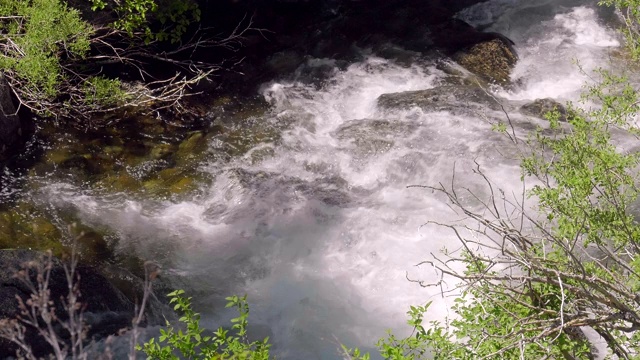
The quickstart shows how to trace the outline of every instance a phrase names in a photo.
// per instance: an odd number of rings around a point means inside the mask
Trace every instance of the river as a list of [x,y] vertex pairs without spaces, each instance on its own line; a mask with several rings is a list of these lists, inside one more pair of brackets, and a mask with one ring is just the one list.
[[[257,336],[269,336],[274,344],[273,353],[280,359],[340,359],[340,343],[373,351],[375,343],[389,328],[406,335],[405,320],[409,305],[433,301],[427,317],[442,320],[456,293],[441,296],[441,288],[423,288],[406,278],[432,283],[439,277],[428,265],[414,266],[445,248],[456,250],[454,234],[439,226],[422,226],[428,221],[449,222],[458,219],[443,198],[423,189],[406,186],[450,183],[455,170],[456,184],[482,195],[486,191],[478,177],[473,175],[474,159],[508,195],[522,191],[516,150],[506,137],[492,130],[491,122],[504,118],[504,113],[489,108],[471,109],[461,102],[455,110],[428,112],[419,108],[385,109],[376,106],[381,94],[433,88],[448,78],[440,59],[416,56],[410,64],[386,59],[362,49],[367,60],[339,67],[330,59],[310,59],[296,72],[263,84],[258,95],[269,103],[268,111],[244,120],[262,131],[279,133],[275,140],[256,143],[248,152],[236,157],[215,156],[227,144],[215,136],[208,141],[209,155],[197,167],[212,178],[188,198],[176,200],[94,191],[60,180],[50,180],[31,195],[50,208],[73,207],[84,222],[108,228],[117,233],[119,249],[162,263],[164,280],[192,295],[207,327],[213,328],[225,324],[234,313],[224,309],[224,296],[247,293],[251,307],[250,330]],[[520,104],[549,97],[561,102],[578,99],[590,72],[598,66],[608,67],[621,42],[607,23],[612,17],[609,11],[597,8],[593,1],[563,0],[493,0],[463,11],[459,16],[470,23],[506,35],[514,41],[520,58],[512,75],[513,87],[488,89],[502,100],[516,128],[521,134],[545,122],[517,113]],[[331,74],[320,83],[307,77],[320,67]]]

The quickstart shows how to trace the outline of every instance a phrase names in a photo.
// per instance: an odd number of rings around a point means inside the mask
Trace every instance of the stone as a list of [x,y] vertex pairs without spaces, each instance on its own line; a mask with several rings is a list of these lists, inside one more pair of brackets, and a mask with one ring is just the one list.
[[510,83],[510,74],[516,63],[518,58],[512,47],[508,46],[505,40],[497,38],[490,41],[478,43],[467,50],[456,53],[453,58],[461,65],[468,70],[490,82],[502,85]]
[[476,108],[485,106],[493,110],[500,110],[500,104],[498,99],[479,86],[451,85],[443,85],[431,89],[385,94],[381,95],[377,101],[379,107],[390,109],[409,109],[414,107],[418,107],[425,111],[444,111],[459,112],[465,108],[459,105],[463,104],[468,107]]
[[294,51],[290,50],[274,53],[266,62],[266,67],[274,74],[280,76],[284,74],[288,74],[293,72],[299,65],[303,63],[304,58]]
[[164,159],[168,157],[176,151],[176,146],[172,144],[163,143],[159,143],[151,148],[151,150],[149,154],[152,159],[156,160],[160,159]]
[[130,175],[125,172],[116,173],[108,174],[98,182],[98,186],[101,186],[115,192],[134,192],[140,189],[141,185],[140,182]]
[[557,110],[560,116],[559,119],[561,121],[566,121],[567,117],[567,111],[565,107],[560,103],[550,98],[545,98],[541,99],[537,99],[530,103],[524,105],[519,109],[522,114],[536,117],[544,119],[546,114],[555,110]]
[[188,136],[185,140],[181,142],[175,154],[175,160],[177,164],[184,165],[190,163],[188,162],[196,161],[202,157],[207,148],[208,144],[207,138],[205,137],[203,132],[197,131]]
[[67,252],[60,241],[61,235],[60,231],[53,223],[43,216],[35,213],[26,205],[21,205],[12,210],[4,211],[0,212],[0,249],[26,248],[38,250],[50,250],[57,255],[61,255]]
[[189,177],[184,177],[174,183],[170,186],[169,190],[171,194],[180,194],[188,192],[196,189],[197,185],[193,178]]

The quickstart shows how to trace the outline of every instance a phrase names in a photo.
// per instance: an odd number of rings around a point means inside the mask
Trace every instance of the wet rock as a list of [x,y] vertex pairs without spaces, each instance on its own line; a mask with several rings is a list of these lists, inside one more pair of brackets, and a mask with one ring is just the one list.
[[337,138],[342,139],[352,138],[354,139],[364,137],[372,137],[372,136],[392,139],[408,135],[417,129],[416,125],[406,123],[397,121],[382,120],[376,119],[361,119],[359,120],[352,120],[339,127],[335,134]]
[[301,55],[296,52],[291,50],[287,50],[289,51],[284,51],[273,54],[267,61],[266,64],[267,69],[276,75],[292,73],[299,65],[303,63],[304,59]]
[[511,47],[506,44],[507,40],[499,39],[495,39],[490,41],[479,43],[473,46],[468,50],[459,52],[454,55],[454,59],[465,68],[488,81],[502,85],[509,83],[510,79],[510,74],[517,61],[517,56]]
[[181,163],[187,162],[190,160],[196,160],[207,148],[207,140],[202,132],[195,132],[188,136],[178,147],[178,149],[175,154],[176,162]]
[[155,160],[145,161],[135,166],[128,168],[128,173],[135,178],[139,180],[147,179],[152,177],[162,170],[169,168],[171,164],[165,160],[161,159],[159,160]]
[[398,121],[394,121],[371,119],[361,119],[347,122],[334,133],[337,138],[343,140],[350,140],[356,148],[358,153],[362,155],[371,155],[383,153],[392,149],[395,144],[395,139],[409,136],[417,130],[417,125]]
[[264,146],[266,147],[263,147],[252,150],[250,154],[251,162],[254,165],[258,164],[269,158],[273,157],[275,154],[275,150],[274,148],[269,146]]
[[187,171],[183,169],[175,168],[169,168],[158,172],[157,176],[149,180],[145,181],[142,185],[145,191],[156,196],[165,196],[180,195],[197,189],[198,183],[194,177],[196,174],[192,171]]
[[524,105],[519,109],[522,114],[536,117],[544,119],[546,114],[550,112],[556,111],[560,114],[559,121],[566,121],[567,117],[567,111],[565,107],[560,103],[550,98],[544,98],[542,99],[537,99],[530,103]]
[[212,149],[214,153],[218,149],[220,154],[224,153],[231,157],[244,155],[257,146],[268,143],[276,143],[280,140],[282,131],[286,128],[291,125],[288,118],[278,118],[278,122],[267,121],[263,118],[255,116],[251,116],[247,118],[240,119],[232,126],[227,127],[224,131],[218,134],[213,134],[212,139]]
[[387,109],[409,109],[414,107],[418,107],[425,111],[443,111],[460,112],[466,107],[476,108],[484,106],[494,110],[500,110],[500,104],[498,99],[480,87],[476,86],[454,85],[443,85],[431,89],[385,94],[381,95],[377,101],[379,107]]
[[110,190],[114,192],[129,192],[136,191],[141,187],[140,182],[130,175],[123,172],[124,173],[109,174],[100,180],[97,184],[99,186]]
[[7,211],[0,212],[0,249],[28,248],[38,250],[51,250],[54,254],[61,255],[67,252],[60,241],[61,235],[59,230],[53,223],[43,216],[33,213],[31,209],[23,203],[14,209]]
[[436,68],[446,74],[447,76],[441,80],[441,84],[446,85],[452,85],[457,86],[461,85],[468,86],[474,86],[474,87],[486,85],[486,81],[480,78],[455,62],[447,60],[443,60],[436,63]]
[[159,179],[160,179],[166,182],[173,182],[185,176],[184,172],[179,169],[175,168],[170,168],[160,171],[158,174]]
[[408,50],[394,44],[390,43],[385,43],[380,46],[375,51],[377,55],[387,59],[393,60],[397,63],[404,66],[410,66],[416,62],[422,55],[422,53],[416,51]]
[[[88,339],[106,336],[130,325],[133,314],[134,306],[122,293],[114,287],[101,275],[92,268],[80,265],[77,269],[78,281],[78,288],[81,295],[79,299],[83,303],[88,327]],[[17,297],[25,301],[32,293],[22,281],[14,277],[17,271],[25,268],[26,264],[33,263],[45,264],[48,260],[44,253],[30,250],[0,250],[0,267],[6,271],[0,272],[0,319],[8,319],[15,318],[19,313]],[[62,261],[52,257],[51,264],[51,273],[49,283],[50,298],[57,317],[63,322],[68,318],[61,300],[68,295],[68,285]],[[32,348],[37,358],[51,353],[51,348],[36,332],[33,328],[27,327],[25,339]],[[0,358],[6,358],[15,355],[16,347],[5,341],[0,339]],[[31,270],[28,275],[33,283],[37,285],[36,270]]]
[[337,61],[333,59],[322,59],[310,58],[296,70],[295,76],[296,80],[303,81],[313,84],[319,87],[323,85],[325,81],[335,74],[338,68],[344,64],[344,62]]
[[60,166],[66,162],[71,159],[76,155],[73,150],[67,147],[62,147],[53,149],[46,153],[44,157],[46,163],[58,166]]
[[77,250],[79,254],[79,260],[84,264],[88,264],[96,266],[109,259],[113,258],[113,253],[111,248],[105,239],[105,234],[102,234],[88,227],[76,225],[76,228],[73,233],[77,246]]
[[168,189],[170,194],[181,194],[190,191],[194,190],[198,187],[194,179],[190,177],[183,177],[177,181],[172,184]]
[[111,168],[113,164],[113,156],[107,153],[98,153],[94,154],[87,152],[87,148],[63,145],[57,145],[60,146],[45,153],[43,165],[44,169],[50,170],[61,169],[60,175],[72,173],[79,179],[85,180],[86,176],[98,174],[105,172]]
[[175,145],[171,144],[164,143],[160,143],[152,147],[151,152],[150,150],[149,156],[153,159],[157,160],[160,159],[164,159],[174,153],[177,149]]

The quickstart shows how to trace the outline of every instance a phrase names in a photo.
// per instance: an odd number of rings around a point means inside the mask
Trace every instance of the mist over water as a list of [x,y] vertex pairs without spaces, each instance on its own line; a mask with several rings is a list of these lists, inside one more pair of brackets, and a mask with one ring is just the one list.
[[[429,266],[414,266],[443,249],[457,246],[452,233],[439,226],[423,226],[427,221],[450,222],[458,219],[441,196],[407,185],[434,185],[451,182],[455,167],[456,183],[484,196],[487,191],[473,174],[474,160],[509,194],[521,192],[520,174],[513,147],[504,137],[492,131],[489,119],[502,119],[505,114],[491,110],[428,113],[418,108],[391,111],[378,108],[376,100],[381,94],[432,88],[447,76],[429,62],[403,66],[374,56],[334,73],[321,87],[301,77],[294,81],[274,80],[262,86],[261,94],[272,106],[267,115],[255,120],[283,133],[279,141],[258,145],[243,156],[229,160],[213,157],[200,166],[215,179],[191,199],[179,202],[128,198],[121,194],[103,195],[81,191],[68,184],[49,184],[38,197],[56,207],[74,206],[86,222],[108,227],[118,233],[122,249],[163,263],[168,281],[193,295],[208,327],[223,325],[232,314],[223,309],[225,295],[248,293],[251,306],[250,322],[259,336],[269,335],[275,344],[274,353],[281,359],[339,359],[339,343],[371,349],[388,328],[403,329],[408,306],[434,301],[428,316],[443,319],[453,298],[440,296],[440,288],[422,288],[406,278],[434,283],[439,278]],[[586,78],[572,61],[578,59],[586,72],[606,64],[611,49],[620,45],[615,33],[603,24],[591,1],[490,1],[465,11],[460,17],[513,38],[521,58],[513,74],[514,88],[494,90],[504,101],[518,131],[543,122],[519,115],[515,109],[525,100],[550,97],[560,101],[577,99]],[[304,66],[325,66],[327,62],[315,59]],[[220,145],[213,139],[212,150]]]

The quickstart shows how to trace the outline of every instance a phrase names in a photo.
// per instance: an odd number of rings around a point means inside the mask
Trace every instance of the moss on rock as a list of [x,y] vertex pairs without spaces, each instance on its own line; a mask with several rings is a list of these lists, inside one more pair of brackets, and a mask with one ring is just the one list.
[[453,58],[463,67],[488,81],[503,85],[509,83],[510,79],[510,74],[517,61],[517,55],[501,39],[495,39],[490,41],[479,43],[473,46],[467,51],[457,53]]
[[[20,206],[8,211],[0,212],[0,249],[6,249],[25,248],[37,250],[51,250],[56,256],[60,256],[68,252],[61,242],[61,233],[55,225],[45,217],[31,212],[25,203]],[[28,210],[24,212],[20,210]]]
[[131,192],[138,191],[141,187],[141,183],[137,180],[127,173],[125,171],[113,174],[109,174],[101,179],[97,184],[99,186],[111,190],[115,192]]

